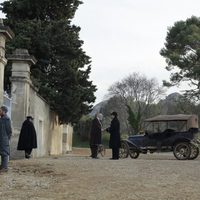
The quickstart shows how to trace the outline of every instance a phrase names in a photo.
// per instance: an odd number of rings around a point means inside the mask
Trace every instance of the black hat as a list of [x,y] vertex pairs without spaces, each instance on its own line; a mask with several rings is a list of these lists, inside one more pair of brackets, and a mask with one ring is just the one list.
[[34,118],[32,116],[28,116],[25,118],[33,120]]
[[116,113],[115,111],[110,114],[116,117],[117,115],[117,111]]

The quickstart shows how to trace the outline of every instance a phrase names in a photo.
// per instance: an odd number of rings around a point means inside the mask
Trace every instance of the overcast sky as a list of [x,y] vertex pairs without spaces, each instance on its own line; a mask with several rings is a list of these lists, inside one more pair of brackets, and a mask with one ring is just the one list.
[[[106,93],[109,86],[134,72],[139,72],[146,75],[149,78],[157,78],[160,84],[162,84],[162,79],[169,79],[169,73],[165,68],[166,64],[164,58],[160,56],[159,51],[164,45],[168,27],[173,26],[174,22],[181,20],[185,20],[193,15],[200,16],[200,1],[198,0],[142,0],[83,0],[84,4],[80,6],[77,12],[73,23],[81,27],[80,37],[84,42],[83,48],[92,59],[92,67],[91,78],[97,86],[98,90],[96,93],[97,99],[97,103],[101,101]],[[168,91],[168,93],[181,90],[183,88],[173,88]]]
[[[83,49],[85,50],[86,54],[90,56],[92,61],[92,70],[90,78],[93,82],[97,86],[98,90],[95,94],[97,98],[96,103],[102,101],[110,85],[119,80],[134,72],[139,72],[146,75],[149,78],[157,78],[161,85],[163,79],[169,79],[169,73],[165,68],[166,64],[164,58],[160,56],[159,51],[164,45],[168,27],[173,26],[174,22],[181,20],[185,20],[193,15],[200,16],[200,0],[115,0],[83,0],[84,3],[80,6],[73,21],[74,24],[81,27],[80,37],[84,42]],[[172,88],[168,92],[180,91],[180,88]]]

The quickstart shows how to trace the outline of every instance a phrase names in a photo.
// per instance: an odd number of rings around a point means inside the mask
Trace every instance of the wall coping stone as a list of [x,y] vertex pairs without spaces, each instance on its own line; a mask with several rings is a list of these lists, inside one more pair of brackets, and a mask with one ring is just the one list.
[[34,64],[32,65],[36,64],[37,61],[35,57],[30,55],[27,49],[17,49],[12,53],[14,54],[11,54],[7,55],[7,59],[10,61],[14,61],[14,62],[18,61],[22,61],[27,62],[31,65]]
[[4,19],[0,18],[0,33],[4,34],[5,35],[7,39],[11,40],[15,35],[11,29],[7,26],[4,25],[3,20]]

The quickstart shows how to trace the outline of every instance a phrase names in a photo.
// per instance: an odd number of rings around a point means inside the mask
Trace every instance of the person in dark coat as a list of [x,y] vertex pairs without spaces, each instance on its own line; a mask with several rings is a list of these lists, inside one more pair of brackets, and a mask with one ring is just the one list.
[[95,159],[97,158],[99,157],[97,157],[98,145],[101,144],[101,138],[102,132],[101,134],[102,128],[102,126],[100,120],[101,122],[102,115],[101,113],[97,113],[95,116],[95,117],[92,121],[91,129],[90,134],[90,145],[91,153],[91,157]]
[[1,158],[0,173],[5,172],[7,172],[8,168],[8,164],[10,151],[10,139],[12,134],[11,123],[10,119],[9,118],[6,113],[7,113],[8,109],[6,108],[8,107],[2,106],[0,108],[0,152]]
[[33,117],[31,116],[27,116],[27,119],[23,122],[19,137],[18,146],[17,145],[17,150],[24,150],[25,152],[25,158],[29,159],[31,157],[31,153],[33,148],[37,148],[37,138],[36,131],[33,124]]
[[115,160],[119,159],[119,155],[120,141],[120,123],[117,117],[117,112],[113,112],[110,114],[114,117],[113,118],[111,122],[110,127],[105,130],[110,133],[109,147],[112,149],[112,158],[110,158]]

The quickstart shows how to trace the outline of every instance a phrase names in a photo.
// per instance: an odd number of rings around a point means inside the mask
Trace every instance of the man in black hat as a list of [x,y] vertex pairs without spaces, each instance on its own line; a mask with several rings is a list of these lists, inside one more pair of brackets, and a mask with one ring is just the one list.
[[17,150],[24,150],[25,152],[25,158],[29,159],[31,157],[31,153],[33,148],[37,148],[37,138],[35,129],[33,123],[33,117],[31,116],[27,116],[27,119],[23,122],[19,137],[19,139],[18,143]]
[[113,118],[111,122],[110,127],[105,130],[110,133],[109,147],[112,149],[112,158],[110,158],[115,160],[119,159],[119,155],[120,141],[120,123],[117,117],[117,112],[113,112],[110,114],[114,117]]
[[9,145],[10,147],[10,139],[12,134],[11,123],[11,122],[8,116],[7,115],[8,110],[7,107],[3,106],[1,106],[0,109],[0,152],[1,158],[0,173],[5,172],[7,172],[8,168],[8,164],[10,151]]

